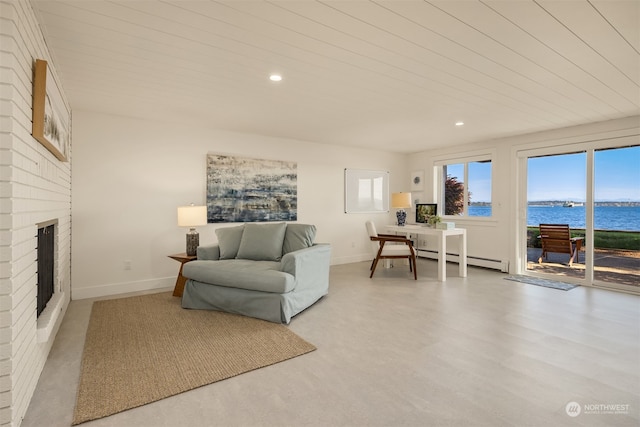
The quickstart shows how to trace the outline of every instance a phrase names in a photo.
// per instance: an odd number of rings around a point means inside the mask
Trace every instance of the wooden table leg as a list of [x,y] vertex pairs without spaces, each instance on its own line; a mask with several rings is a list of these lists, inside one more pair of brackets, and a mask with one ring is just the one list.
[[184,288],[187,280],[183,275],[183,267],[186,263],[197,259],[197,256],[193,255],[188,255],[185,253],[179,253],[181,254],[169,255],[169,258],[180,262],[180,267],[174,289],[173,296],[182,297]]
[[174,289],[173,294],[173,296],[180,297],[182,297],[186,281],[187,280],[182,274],[184,263],[181,263],[180,269],[178,275]]

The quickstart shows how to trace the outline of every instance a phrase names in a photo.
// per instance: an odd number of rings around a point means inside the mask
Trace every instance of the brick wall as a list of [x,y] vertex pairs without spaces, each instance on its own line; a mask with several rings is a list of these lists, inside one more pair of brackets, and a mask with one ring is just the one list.
[[[25,0],[0,0],[0,425],[19,426],[25,413],[50,349],[57,330],[70,298],[71,174],[71,162],[60,162],[43,146],[31,136],[31,117],[33,69],[35,58],[49,61],[49,71],[62,87],[31,4]],[[37,223],[58,219],[57,257],[55,269],[54,286],[61,300],[50,334],[39,340],[36,313],[37,254],[36,249]]]

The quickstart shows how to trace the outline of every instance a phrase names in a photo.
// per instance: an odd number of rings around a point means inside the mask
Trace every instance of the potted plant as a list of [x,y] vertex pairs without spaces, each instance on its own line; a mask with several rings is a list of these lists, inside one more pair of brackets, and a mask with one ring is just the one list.
[[441,217],[437,215],[433,215],[428,218],[428,222],[430,226],[435,227],[437,223],[441,222]]

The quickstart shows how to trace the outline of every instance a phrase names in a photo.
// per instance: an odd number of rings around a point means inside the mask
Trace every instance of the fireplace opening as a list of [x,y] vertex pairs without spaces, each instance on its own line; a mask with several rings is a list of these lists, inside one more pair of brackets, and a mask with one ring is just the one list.
[[50,223],[38,227],[37,246],[37,316],[39,317],[54,294],[54,276],[55,254],[55,223]]

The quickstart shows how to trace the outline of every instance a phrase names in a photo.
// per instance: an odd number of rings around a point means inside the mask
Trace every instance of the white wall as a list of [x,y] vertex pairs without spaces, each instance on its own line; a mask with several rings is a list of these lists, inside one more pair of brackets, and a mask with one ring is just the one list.
[[[49,62],[49,72],[57,78],[55,65],[50,56],[30,3],[26,1],[0,1],[0,128],[0,425],[19,426],[25,413],[68,303],[70,294],[70,237],[71,231],[70,206],[71,164],[60,162],[36,140],[31,135],[32,78],[35,58],[44,59]],[[37,244],[37,223],[58,219],[58,257],[54,268],[57,305],[54,314],[51,301],[41,319],[36,322]],[[49,335],[37,333],[45,313],[50,316]]]
[[[315,224],[318,229],[316,241],[332,244],[332,263],[337,264],[370,259],[370,245],[363,224],[370,216],[381,225],[393,220],[393,214],[344,214],[344,168],[390,170],[390,191],[408,191],[409,174],[405,166],[407,156],[377,151],[345,148],[307,142],[212,130],[204,126],[198,128],[74,110],[73,132],[74,140],[73,208],[73,237],[72,290],[74,299],[173,286],[179,265],[166,256],[185,251],[185,230],[177,227],[176,208],[190,203],[205,204],[206,153],[223,153],[256,158],[296,161],[298,169],[298,222]],[[211,224],[199,228],[201,244],[215,243],[215,228],[231,224]],[[125,271],[125,261],[130,261],[131,269]]]

